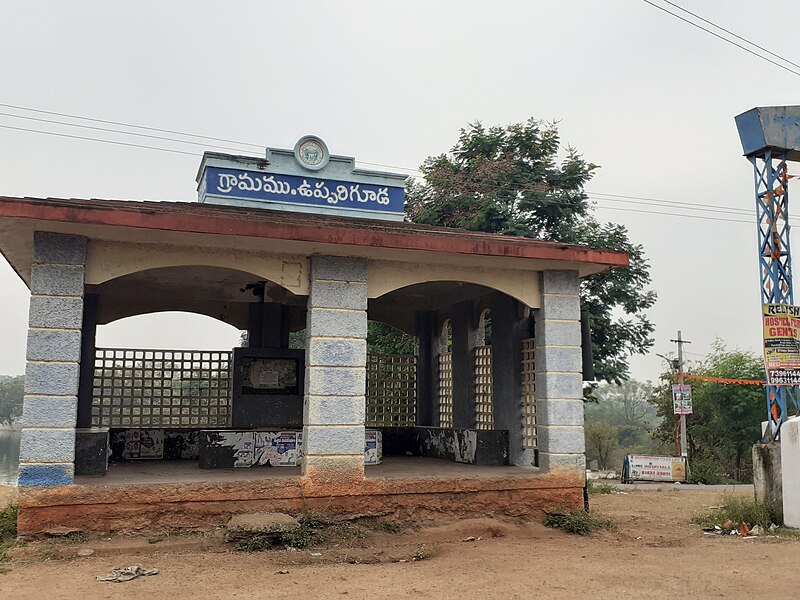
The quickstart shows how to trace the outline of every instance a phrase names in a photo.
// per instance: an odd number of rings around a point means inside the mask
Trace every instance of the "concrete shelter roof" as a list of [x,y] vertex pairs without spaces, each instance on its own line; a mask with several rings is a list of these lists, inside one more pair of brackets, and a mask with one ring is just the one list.
[[628,265],[628,255],[623,252],[592,249],[584,246],[542,241],[528,238],[401,222],[213,205],[189,202],[0,197],[0,250],[23,280],[29,282],[32,230],[51,230],[92,236],[92,231],[107,231],[111,228],[165,234],[215,236],[269,240],[288,243],[307,243],[313,254],[321,247],[335,250],[336,254],[369,255],[373,253],[395,251],[399,260],[407,251],[456,256],[462,261],[494,260],[524,268],[576,270],[584,276]]

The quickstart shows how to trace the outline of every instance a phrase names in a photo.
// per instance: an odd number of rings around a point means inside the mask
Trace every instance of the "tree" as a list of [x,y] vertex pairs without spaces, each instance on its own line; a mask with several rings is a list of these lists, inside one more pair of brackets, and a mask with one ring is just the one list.
[[[560,138],[555,124],[530,119],[524,123],[486,128],[479,122],[461,130],[459,138],[450,153],[429,157],[420,168],[426,179],[421,183],[410,182],[407,189],[406,211],[413,222],[570,243],[629,252],[630,266],[583,279],[581,286],[582,305],[589,311],[596,377],[617,384],[629,377],[628,355],[645,352],[652,344],[653,326],[644,312],[655,303],[655,293],[646,289],[650,282],[649,266],[641,246],[632,244],[624,226],[596,221],[584,187],[599,166],[585,161],[576,150],[568,147],[559,163]],[[613,317],[616,312],[624,313],[626,317]]]
[[[605,384],[601,385],[594,391],[593,396],[596,402],[587,403],[585,407],[586,421],[600,421],[605,422],[617,428],[619,433],[618,439],[620,447],[634,449],[653,446],[651,431],[658,423],[657,406],[650,402],[653,392],[653,387],[649,382],[645,383],[631,379],[619,385]],[[635,454],[642,450],[633,450]]]
[[616,427],[604,422],[598,421],[585,422],[584,431],[586,447],[587,460],[597,460],[599,468],[602,470],[608,469],[610,463],[609,459],[613,451],[617,448],[619,432]]
[[6,377],[0,378],[0,424],[7,423],[11,423],[22,414],[22,407],[24,392],[24,376],[19,376],[15,377]]
[[[727,479],[739,481],[750,481],[752,476],[751,448],[761,437],[761,423],[766,417],[765,386],[720,383],[688,380],[692,387],[693,414],[687,416],[687,432],[690,467],[697,463],[713,467],[715,480],[722,482]],[[722,343],[716,342],[708,356],[696,367],[690,370],[693,374],[717,378],[763,380],[764,376],[763,359],[756,354],[739,350],[727,351]],[[674,379],[671,374],[665,374],[660,387],[655,390],[653,400],[659,407],[658,413],[664,420],[654,433],[664,441],[674,443],[677,417],[673,415],[671,389]],[[708,478],[705,483],[717,482]]]
[[416,354],[416,338],[405,333],[389,325],[371,320],[368,324],[368,331],[367,342],[368,352],[379,354]]

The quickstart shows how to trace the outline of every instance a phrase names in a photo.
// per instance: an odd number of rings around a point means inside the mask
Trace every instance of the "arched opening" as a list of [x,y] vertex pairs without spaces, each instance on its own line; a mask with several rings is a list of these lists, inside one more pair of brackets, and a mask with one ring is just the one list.
[[198,349],[229,350],[240,345],[245,329],[241,329],[218,319],[202,314],[174,311],[165,311],[125,317],[104,325],[97,325],[97,347],[189,350]]
[[199,459],[200,437],[221,430],[279,430],[302,425],[303,352],[289,349],[290,332],[301,330],[305,323],[306,297],[295,295],[282,286],[245,271],[218,266],[184,265],[139,270],[86,288],[78,422],[81,427],[108,428],[113,462],[146,459]]
[[162,267],[137,271],[106,281],[102,284],[86,286],[86,293],[98,297],[97,324],[106,324],[126,317],[159,312],[185,312],[206,315],[243,330],[248,329],[252,304],[273,304],[290,307],[291,331],[303,328],[305,312],[305,297],[295,295],[285,287],[246,271],[216,266],[191,265],[192,266]]

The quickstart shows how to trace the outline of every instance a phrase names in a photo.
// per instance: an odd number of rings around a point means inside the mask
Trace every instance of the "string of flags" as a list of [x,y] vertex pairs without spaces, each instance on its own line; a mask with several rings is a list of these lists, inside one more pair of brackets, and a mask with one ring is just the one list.
[[727,378],[710,377],[683,373],[682,376],[686,379],[690,379],[708,382],[731,384],[748,385],[766,385],[766,380],[760,380],[738,379]]

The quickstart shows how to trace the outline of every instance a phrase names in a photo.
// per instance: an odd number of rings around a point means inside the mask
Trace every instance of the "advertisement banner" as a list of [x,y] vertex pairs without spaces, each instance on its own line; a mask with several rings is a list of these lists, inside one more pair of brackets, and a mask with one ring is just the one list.
[[780,304],[763,304],[763,323],[764,353],[767,381],[769,385],[779,386],[800,385],[800,307],[792,305]]
[[692,391],[690,385],[672,385],[673,407],[673,412],[677,415],[681,415],[692,414]]
[[623,467],[622,482],[637,481],[667,481],[674,482],[687,480],[686,465],[686,457],[643,456],[639,455],[626,455]]

